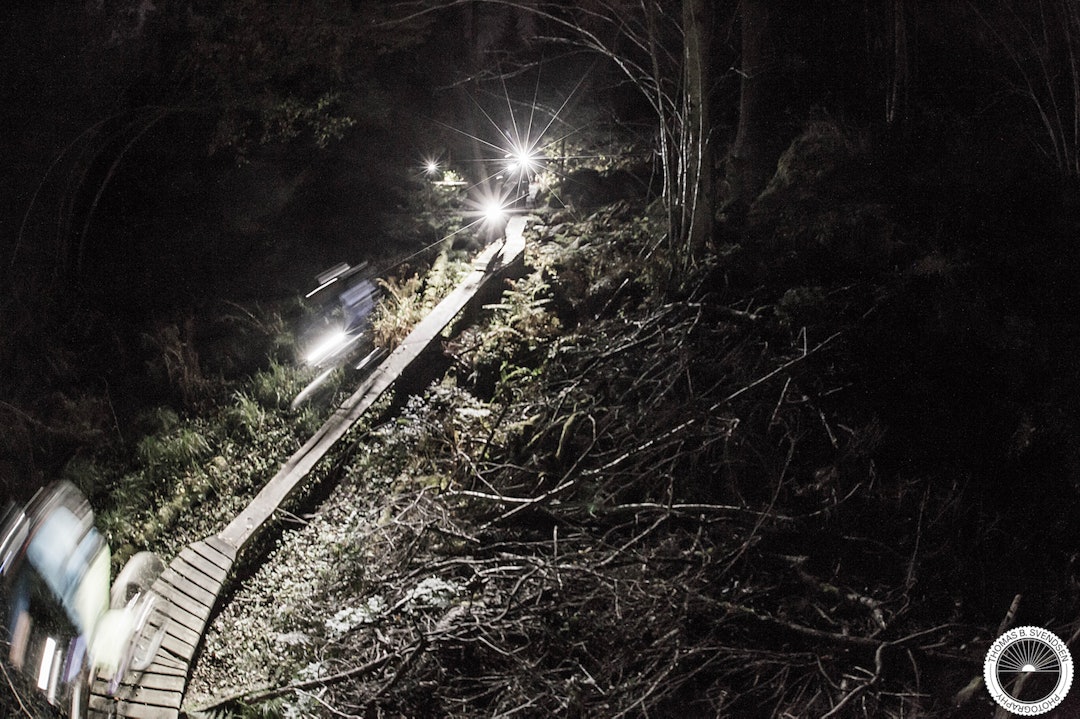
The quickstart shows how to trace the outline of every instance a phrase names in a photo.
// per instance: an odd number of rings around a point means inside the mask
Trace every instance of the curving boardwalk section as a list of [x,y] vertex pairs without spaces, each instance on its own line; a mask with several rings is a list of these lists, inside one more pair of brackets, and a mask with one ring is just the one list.
[[237,557],[254,534],[261,529],[325,454],[388,389],[409,365],[437,340],[441,332],[476,299],[479,291],[492,279],[523,263],[525,218],[517,216],[510,221],[505,242],[491,245],[473,261],[473,271],[426,317],[290,459],[245,508],[218,534],[184,548],[152,587],[166,600],[168,620],[165,640],[147,671],[127,677],[116,700],[106,695],[101,684],[91,688],[90,719],[129,717],[133,719],[178,719],[191,665],[218,599]]
[[117,701],[105,696],[100,686],[96,686],[91,698],[90,717],[126,717],[148,719],[178,718],[190,666],[214,606],[238,553],[237,548],[215,536],[186,547],[156,581],[153,588],[166,600],[166,610],[169,617],[165,638],[152,664],[146,671],[127,678]]

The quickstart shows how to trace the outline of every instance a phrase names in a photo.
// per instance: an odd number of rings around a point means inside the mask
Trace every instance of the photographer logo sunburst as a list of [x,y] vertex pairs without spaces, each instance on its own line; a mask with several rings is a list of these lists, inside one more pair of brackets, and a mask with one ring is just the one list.
[[1010,630],[997,639],[987,653],[984,666],[984,681],[996,704],[1017,715],[1032,716],[1048,712],[1062,702],[1070,689],[1073,677],[1073,665],[1071,655],[1065,643],[1050,631],[1038,627],[1026,626]]

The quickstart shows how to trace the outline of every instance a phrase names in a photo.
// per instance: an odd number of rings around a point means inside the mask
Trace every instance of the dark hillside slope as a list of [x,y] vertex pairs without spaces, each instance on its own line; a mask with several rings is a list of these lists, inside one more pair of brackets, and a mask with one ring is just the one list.
[[[1078,612],[1072,581],[1077,490],[1075,319],[1056,307],[1070,300],[1069,254],[1037,230],[1067,226],[1067,216],[1048,202],[1038,228],[1012,222],[1013,243],[977,233],[948,242],[925,233],[933,207],[908,217],[918,186],[902,197],[887,191],[868,149],[834,127],[816,126],[794,144],[741,232],[690,273],[672,270],[658,224],[639,208],[620,202],[578,219],[569,214],[533,223],[529,273],[475,326],[446,342],[452,370],[359,444],[340,489],[280,545],[214,624],[188,700],[192,705],[255,706],[321,714],[370,712],[416,716],[486,716],[515,711],[527,716],[986,716],[992,709],[986,691],[955,695],[982,672],[982,658],[1014,597],[1021,594],[1017,619],[1065,634]],[[948,218],[957,227],[996,227],[989,202],[978,217]]]

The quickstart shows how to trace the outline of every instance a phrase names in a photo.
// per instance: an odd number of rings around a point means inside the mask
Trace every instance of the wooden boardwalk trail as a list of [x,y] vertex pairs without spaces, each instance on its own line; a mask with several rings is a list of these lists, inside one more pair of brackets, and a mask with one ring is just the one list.
[[108,697],[100,683],[91,688],[90,719],[129,717],[133,719],[178,719],[191,666],[212,613],[236,559],[254,534],[263,527],[323,456],[394,383],[421,353],[435,342],[446,327],[478,297],[478,293],[486,284],[523,260],[525,218],[515,216],[508,225],[506,241],[488,246],[473,262],[472,272],[397,346],[302,447],[292,455],[249,504],[220,533],[186,547],[163,572],[152,588],[165,599],[168,618],[165,638],[151,666],[144,672],[127,677],[117,698]]

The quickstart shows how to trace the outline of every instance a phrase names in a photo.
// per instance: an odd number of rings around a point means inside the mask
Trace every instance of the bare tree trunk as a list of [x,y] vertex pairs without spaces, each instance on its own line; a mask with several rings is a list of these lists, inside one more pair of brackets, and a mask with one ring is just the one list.
[[1064,177],[1074,178],[1080,176],[1080,52],[1080,0],[1042,0],[1019,8],[1005,4],[996,8],[996,14],[984,14],[976,3],[969,0],[971,10],[995,36],[1014,65],[1019,81],[1017,90],[1031,101],[1045,132],[1045,142],[1036,142],[1036,147],[1053,162]]
[[480,47],[478,39],[479,33],[476,3],[463,4],[461,11],[463,15],[463,33],[467,50],[467,81],[464,85],[466,93],[458,93],[460,105],[459,121],[468,139],[469,149],[468,166],[474,169],[475,176],[469,178],[470,182],[475,183],[488,178],[489,174],[484,152],[480,141],[475,109],[470,93],[474,93],[476,80],[483,66]]
[[1080,2],[1074,0],[1064,2],[1062,24],[1065,30],[1065,47],[1069,62],[1072,100],[1072,126],[1071,151],[1068,158],[1066,176],[1080,177],[1080,57]]
[[892,27],[892,63],[889,90],[886,100],[886,120],[889,125],[893,125],[899,117],[901,120],[906,112],[907,92],[909,81],[909,64],[907,50],[908,41],[905,8],[905,0],[893,0]]
[[770,17],[768,0],[740,0],[741,38],[741,72],[739,120],[735,142],[729,160],[727,179],[730,187],[729,203],[749,205],[764,188],[775,168],[775,126],[771,75],[773,74],[769,27]]
[[664,95],[658,47],[657,13],[661,11],[656,2],[647,2],[642,4],[645,12],[649,52],[655,97],[652,101],[658,116],[658,144],[663,184],[662,196],[667,216],[667,225],[669,237],[673,238],[677,236],[678,223],[675,216],[673,196],[676,191],[677,183],[676,153],[672,135],[672,128],[674,124],[673,112],[667,112],[668,102]]
[[712,23],[711,3],[707,0],[684,0],[683,9],[685,90],[682,132],[682,161],[685,167],[682,190],[682,221],[689,261],[693,261],[711,238],[713,227],[713,212],[714,208],[712,175],[711,120],[709,90],[711,85],[710,66]]

